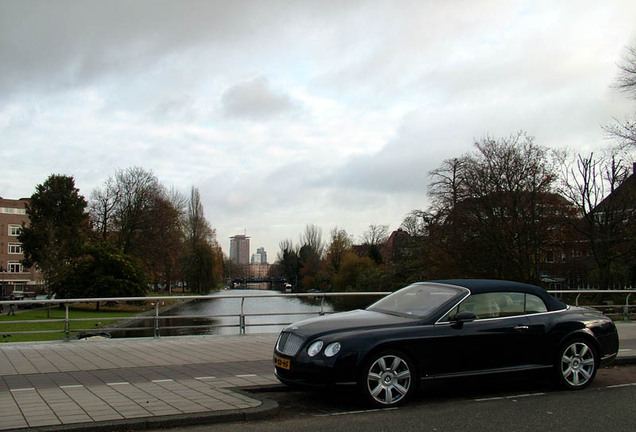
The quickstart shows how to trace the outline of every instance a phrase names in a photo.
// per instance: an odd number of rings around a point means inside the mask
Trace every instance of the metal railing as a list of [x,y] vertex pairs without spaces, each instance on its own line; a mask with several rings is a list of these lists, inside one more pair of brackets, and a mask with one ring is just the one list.
[[[273,326],[281,326],[292,324],[289,320],[277,322],[249,322],[249,318],[261,317],[318,316],[333,312],[328,309],[326,302],[328,298],[337,297],[381,297],[390,293],[388,292],[332,293],[269,293],[230,294],[174,296],[87,298],[43,300],[33,300],[29,299],[0,301],[0,305],[4,305],[4,310],[11,304],[21,307],[32,305],[57,305],[64,308],[64,318],[50,319],[0,321],[0,335],[7,332],[1,327],[5,324],[54,323],[63,323],[63,330],[53,330],[11,331],[12,335],[31,334],[63,333],[66,340],[70,340],[72,334],[88,334],[99,332],[100,329],[90,328],[77,328],[71,329],[71,323],[77,323],[98,321],[111,321],[124,324],[151,320],[151,326],[108,326],[102,330],[107,332],[124,331],[152,331],[154,337],[160,337],[162,330],[188,330],[236,327],[240,334],[246,334],[246,327]],[[113,302],[136,302],[151,303],[152,311],[129,317],[110,317],[106,315],[92,318],[72,318],[72,305],[80,303],[97,303]],[[168,302],[173,303],[175,307],[186,302],[201,300],[209,301],[223,299],[241,299],[240,306],[236,313],[208,315],[176,315],[162,314],[162,307]],[[314,311],[271,312],[265,313],[247,313],[245,305],[246,300],[260,298],[306,298],[314,303],[319,302]],[[233,324],[187,325],[165,326],[163,322],[176,319],[182,320],[202,318],[211,319],[235,318],[237,322]]]
[[636,293],[635,289],[614,290],[583,289],[585,290],[550,290],[548,292],[555,296],[572,295],[576,295],[574,303],[575,306],[580,306],[580,299],[582,295],[593,295],[597,296],[616,295],[625,295],[624,303],[613,304],[613,300],[608,300],[606,304],[588,305],[584,305],[604,312],[611,311],[622,310],[623,319],[630,320],[630,308],[636,310],[636,304],[629,305],[629,302],[632,294]]
[[[329,293],[270,293],[230,294],[221,294],[201,296],[118,297],[108,298],[90,298],[43,300],[33,300],[29,299],[0,301],[5,310],[11,303],[20,307],[28,305],[61,305],[64,309],[64,318],[50,319],[0,321],[0,335],[4,334],[3,324],[54,323],[63,323],[63,329],[50,330],[10,331],[15,335],[26,334],[63,333],[65,340],[71,340],[71,334],[94,333],[101,329],[89,328],[71,328],[71,323],[80,323],[98,320],[108,322],[113,321],[120,326],[108,326],[102,331],[152,331],[153,337],[160,337],[163,330],[174,329],[185,330],[189,329],[238,328],[239,334],[245,334],[248,327],[271,326],[283,326],[292,323],[284,317],[297,316],[318,316],[333,312],[327,306],[327,299],[342,297],[378,297],[386,295],[391,292]],[[97,318],[72,318],[72,305],[78,303],[95,303],[97,302],[138,302],[151,303],[153,309],[142,314],[124,318],[104,315]],[[240,307],[235,313],[211,315],[178,315],[162,314],[162,306],[169,302],[176,306],[186,301],[211,300],[221,299],[240,299]],[[636,290],[551,290],[550,293],[559,297],[576,295],[574,305],[581,306],[581,297],[586,295],[625,296],[624,303],[591,305],[584,305],[621,317],[626,320],[630,320],[630,311],[636,310],[636,304],[629,303]],[[298,311],[259,313],[246,313],[246,300],[269,298],[273,297],[306,299],[314,303],[319,303],[314,311]],[[235,324],[180,325],[161,325],[169,319],[202,319],[236,318]],[[281,317],[279,322],[259,322],[251,320],[258,317]],[[122,326],[121,322],[126,324],[143,321],[150,320],[151,326]]]

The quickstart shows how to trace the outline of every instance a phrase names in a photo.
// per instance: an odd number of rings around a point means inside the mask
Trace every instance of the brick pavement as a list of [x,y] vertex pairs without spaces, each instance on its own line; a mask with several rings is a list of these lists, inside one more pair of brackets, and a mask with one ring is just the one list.
[[[277,405],[266,400],[260,400],[236,389],[277,384],[270,359],[277,334],[235,336],[187,336],[152,339],[123,339],[29,343],[0,343],[0,431],[39,430],[45,431],[72,430],[116,430],[126,428],[144,428],[257,418],[273,413]],[[636,363],[636,323],[618,324],[621,346],[618,359],[623,363]]]
[[271,359],[276,334],[238,336],[200,336],[151,339],[122,339],[35,343],[13,343],[0,345],[0,430],[62,430],[95,430],[95,425],[104,430],[127,426],[140,428],[165,424],[187,424],[207,420],[213,416],[236,420],[264,414],[271,406],[234,389],[238,387],[250,387],[276,384]]

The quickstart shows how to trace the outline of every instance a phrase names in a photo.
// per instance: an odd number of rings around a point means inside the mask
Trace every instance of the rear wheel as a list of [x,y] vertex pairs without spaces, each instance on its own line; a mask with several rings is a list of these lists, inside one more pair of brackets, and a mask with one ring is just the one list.
[[404,403],[411,397],[417,386],[417,378],[415,370],[409,358],[402,353],[393,351],[386,351],[381,353],[373,355],[367,362],[359,379],[358,385],[366,398],[371,404],[380,407],[391,407]]
[[589,342],[583,339],[575,339],[565,343],[558,351],[555,366],[556,381],[562,387],[566,389],[581,389],[587,387],[593,380],[595,376],[597,368],[597,363],[595,349]]

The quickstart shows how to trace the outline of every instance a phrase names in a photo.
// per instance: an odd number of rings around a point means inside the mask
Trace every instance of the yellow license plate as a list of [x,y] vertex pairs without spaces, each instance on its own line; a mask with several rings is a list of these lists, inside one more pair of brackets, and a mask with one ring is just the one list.
[[274,360],[275,366],[288,370],[290,369],[290,360],[274,355]]

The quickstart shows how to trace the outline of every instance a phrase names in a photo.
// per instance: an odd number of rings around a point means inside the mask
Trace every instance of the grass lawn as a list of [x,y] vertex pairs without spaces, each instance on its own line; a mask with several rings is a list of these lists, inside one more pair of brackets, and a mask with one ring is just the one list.
[[[56,307],[50,309],[50,317],[47,317],[47,309],[18,310],[15,316],[7,316],[8,307],[5,307],[3,313],[0,317],[0,343],[9,342],[44,341],[65,339],[64,326],[65,310]],[[115,318],[120,319],[134,316],[147,309],[142,306],[123,305],[116,307],[108,307],[102,306],[99,311],[95,311],[95,303],[89,305],[80,305],[70,308],[69,313],[70,319],[87,319],[86,321],[70,322],[71,338],[78,333],[72,330],[89,329],[98,329],[117,321],[104,318]],[[25,331],[57,331],[53,333],[13,334],[17,332]],[[57,322],[45,322],[49,320],[62,320]],[[32,321],[27,323],[14,322],[14,321]]]

